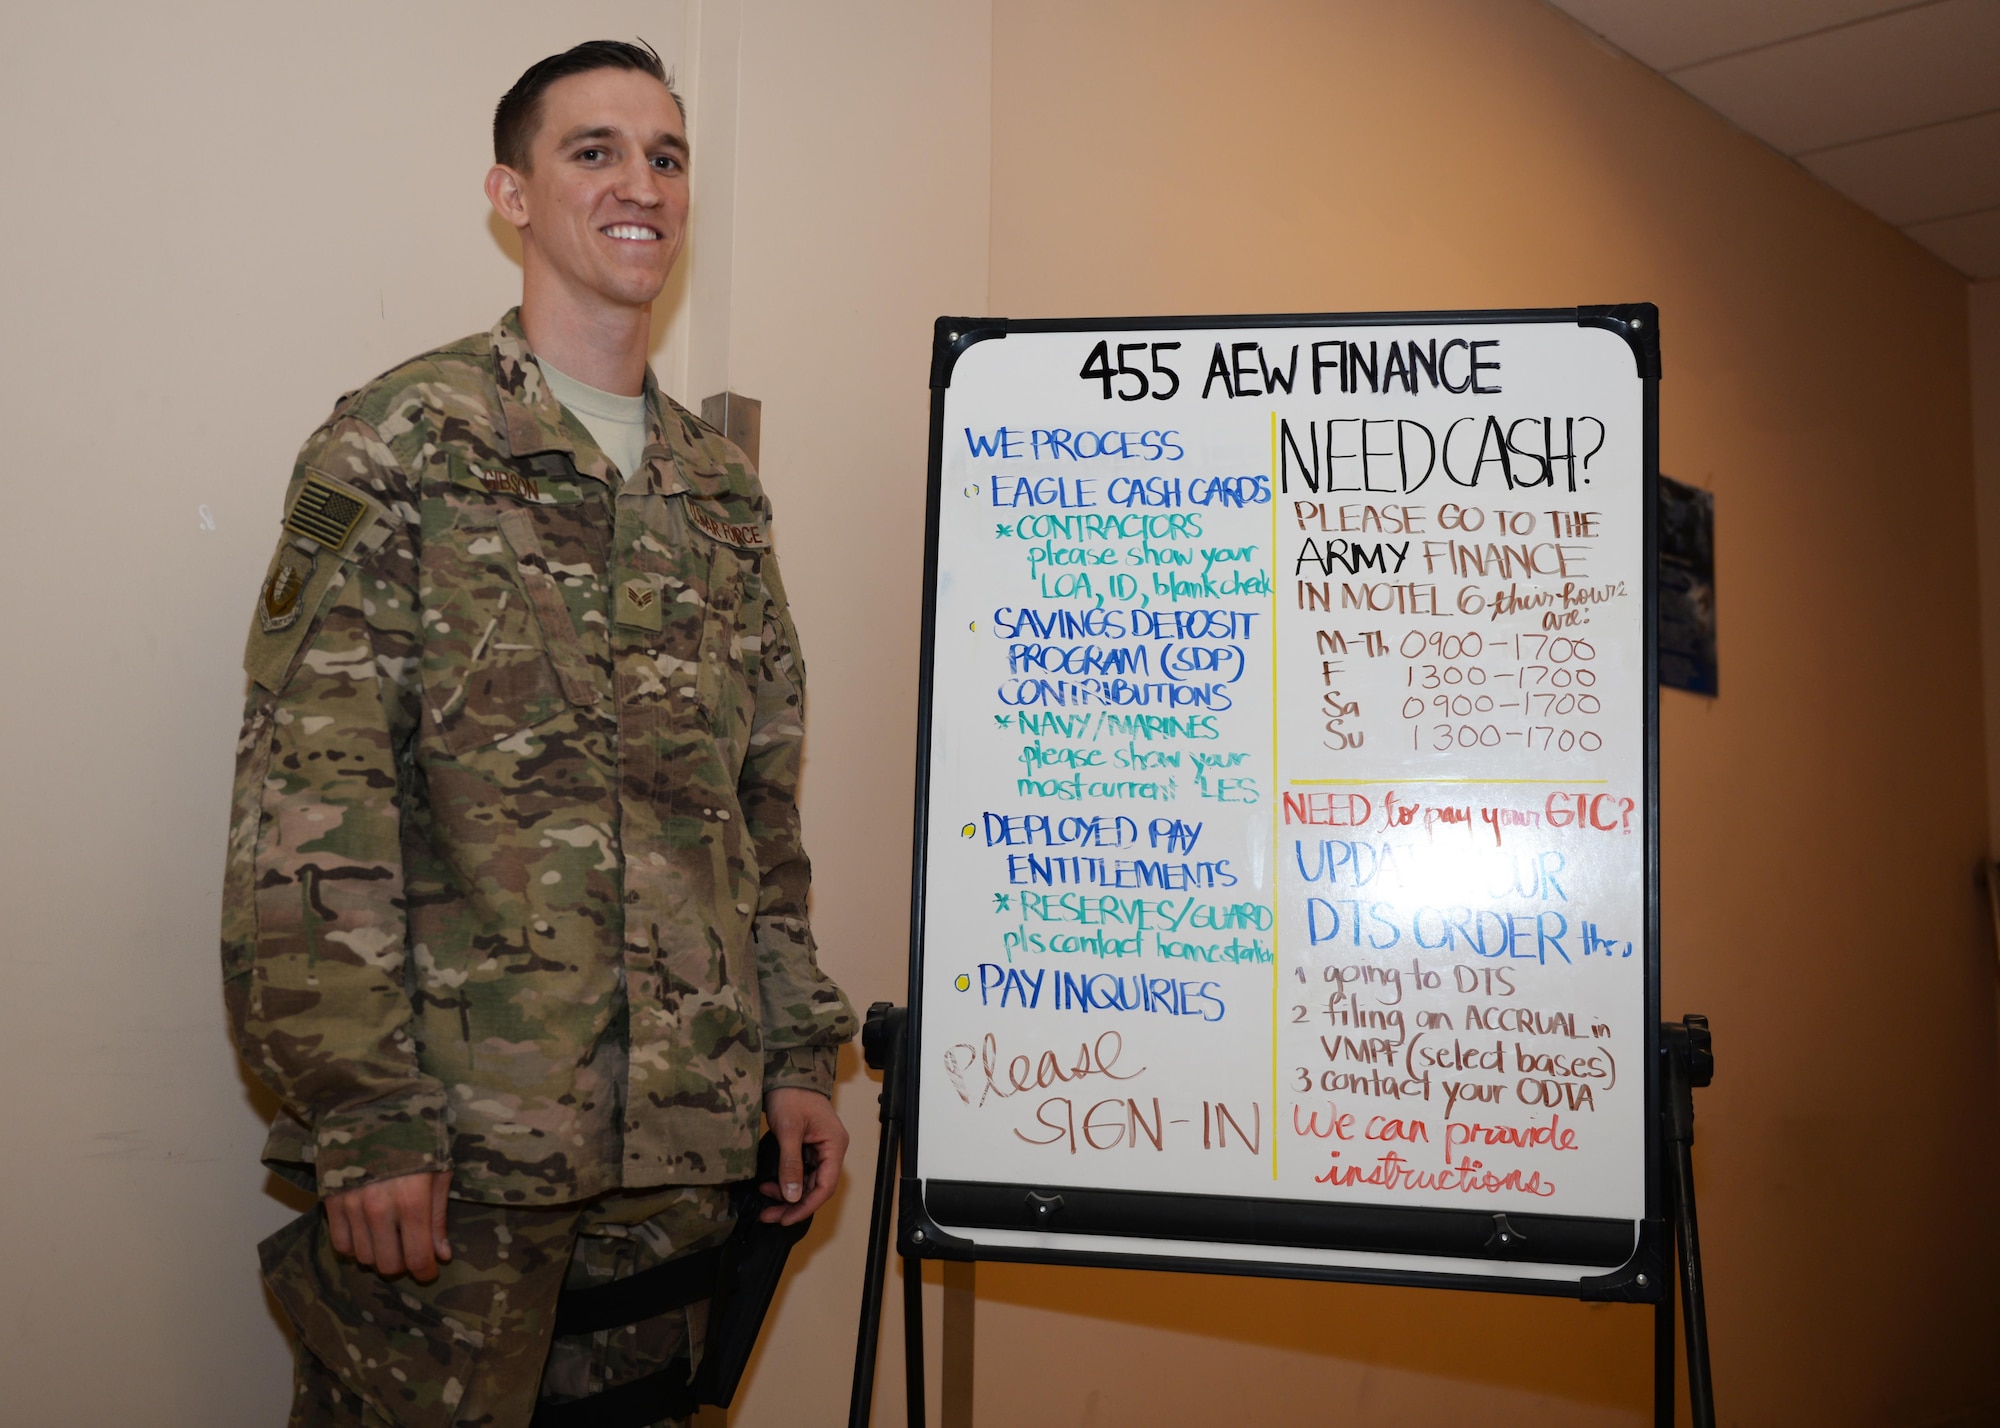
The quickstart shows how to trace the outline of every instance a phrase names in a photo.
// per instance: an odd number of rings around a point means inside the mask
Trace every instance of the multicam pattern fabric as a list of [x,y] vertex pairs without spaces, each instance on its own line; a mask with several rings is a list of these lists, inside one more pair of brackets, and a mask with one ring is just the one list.
[[815,962],[797,808],[804,671],[769,535],[769,504],[742,453],[646,382],[650,429],[643,468],[624,481],[548,391],[512,312],[491,331],[417,358],[344,399],[302,450],[286,504],[287,526],[248,639],[250,690],[239,750],[221,940],[226,997],[244,1059],[286,1102],[265,1152],[273,1167],[325,1192],[406,1173],[452,1167],[454,1197],[553,1205],[620,1188],[729,1182],[752,1174],[763,1092],[779,1085],[831,1090],[835,1050],[856,1028],[852,1008]]
[[[670,1190],[613,1196],[593,1203],[580,1232],[563,1285],[565,1291],[592,1288],[635,1275],[667,1261],[717,1244],[735,1224],[729,1190],[706,1187],[680,1187]],[[647,1375],[682,1357],[698,1368],[705,1348],[710,1300],[703,1300],[631,1325],[554,1338],[541,1379],[540,1402],[559,1403],[588,1398]]]
[[682,1357],[700,1363],[709,1308],[706,1299],[629,1326],[552,1338],[555,1299],[559,1290],[591,1287],[700,1250],[725,1236],[734,1222],[728,1190],[705,1186],[601,1196],[586,1207],[533,1208],[472,1204],[454,1206],[450,1232],[455,1254],[430,1285],[388,1280],[334,1253],[317,1208],[291,1223],[260,1246],[267,1284],[295,1327],[297,1360],[290,1428],[525,1428],[538,1403],[569,1403],[646,1376]]

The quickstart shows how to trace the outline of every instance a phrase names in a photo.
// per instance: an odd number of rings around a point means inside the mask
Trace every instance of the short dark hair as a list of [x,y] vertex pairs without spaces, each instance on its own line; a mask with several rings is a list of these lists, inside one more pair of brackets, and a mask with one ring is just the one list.
[[525,172],[529,167],[530,146],[539,126],[542,94],[553,84],[566,77],[602,69],[618,69],[647,73],[667,88],[685,122],[686,107],[658,53],[642,40],[636,43],[595,39],[541,60],[529,67],[499,101],[492,121],[495,162]]

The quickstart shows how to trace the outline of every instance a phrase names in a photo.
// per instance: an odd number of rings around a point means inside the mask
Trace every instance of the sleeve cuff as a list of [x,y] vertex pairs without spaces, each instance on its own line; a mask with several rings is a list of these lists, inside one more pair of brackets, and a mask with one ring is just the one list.
[[322,1195],[352,1189],[367,1183],[415,1173],[448,1170],[451,1166],[450,1146],[441,1091],[429,1090],[377,1101],[318,1116],[314,1130],[314,1162],[318,1190]]
[[831,1098],[836,1078],[838,1047],[813,1045],[768,1051],[765,1058],[764,1091],[786,1088],[809,1089]]

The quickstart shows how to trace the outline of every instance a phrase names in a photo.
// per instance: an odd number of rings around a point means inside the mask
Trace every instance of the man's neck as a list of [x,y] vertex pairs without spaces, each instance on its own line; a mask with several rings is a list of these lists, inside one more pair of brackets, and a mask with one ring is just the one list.
[[615,395],[636,396],[642,393],[650,334],[651,305],[636,307],[598,302],[579,302],[553,282],[536,280],[532,272],[525,283],[521,309],[522,328],[532,352],[575,380]]

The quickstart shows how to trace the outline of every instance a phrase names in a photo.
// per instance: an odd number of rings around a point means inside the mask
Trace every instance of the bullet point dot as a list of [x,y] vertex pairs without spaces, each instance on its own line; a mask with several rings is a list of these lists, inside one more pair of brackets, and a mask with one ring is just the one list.
[[977,831],[976,824],[968,823],[962,827],[961,836],[968,839],[974,837]]
[[972,621],[968,623],[968,629],[975,632],[977,628],[977,621]]
[[965,974],[960,974],[955,980],[954,984],[957,990],[963,992],[968,990],[971,984],[969,976]]

